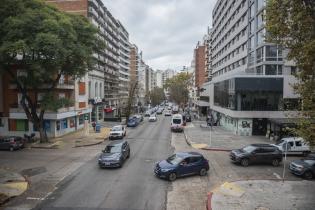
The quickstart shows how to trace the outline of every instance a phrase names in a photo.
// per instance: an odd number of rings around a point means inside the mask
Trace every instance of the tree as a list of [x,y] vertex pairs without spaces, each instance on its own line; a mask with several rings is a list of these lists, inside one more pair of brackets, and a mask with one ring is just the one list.
[[[40,138],[41,142],[47,141],[43,125],[44,114],[47,109],[56,110],[63,106],[71,104],[67,99],[60,99],[56,93],[56,87],[61,77],[77,79],[83,76],[94,64],[93,52],[98,53],[104,46],[97,36],[97,29],[89,23],[85,17],[61,12],[39,0],[2,0],[0,7],[0,73],[8,74],[11,78],[21,96],[20,104],[23,108],[28,119],[40,133]],[[42,97],[40,102],[37,100],[40,93]]]
[[155,87],[150,93],[150,97],[152,105],[155,106],[159,104],[164,100],[165,100],[164,88],[163,90],[163,88]]
[[175,76],[169,79],[167,79],[165,84],[164,87],[165,88],[169,91],[170,97],[170,99],[180,105],[185,105],[188,101],[189,93],[189,89],[188,89],[191,84],[190,83],[191,74],[184,73],[180,73]]
[[297,126],[296,133],[301,136],[310,143],[310,145],[315,146],[315,64],[315,0],[302,0],[298,1],[294,0],[269,0],[267,4],[266,15],[268,36],[267,39],[271,42],[279,44],[288,49],[288,59],[295,61],[298,71],[295,75],[298,82],[293,85],[295,92],[300,96],[301,102],[300,107],[301,105],[300,119]]
[[134,80],[130,82],[128,98],[127,102],[126,111],[125,109],[126,117],[126,125],[128,122],[128,120],[131,114],[132,114],[132,110],[134,103],[135,96],[138,89],[138,81],[134,81]]

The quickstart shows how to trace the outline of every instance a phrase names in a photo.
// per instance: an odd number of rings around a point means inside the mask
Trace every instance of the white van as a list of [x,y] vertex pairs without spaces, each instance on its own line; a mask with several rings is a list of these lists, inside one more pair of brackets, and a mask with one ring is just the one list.
[[309,153],[311,152],[309,145],[305,142],[303,138],[299,137],[286,137],[288,138],[283,138],[276,144],[273,145],[277,147],[284,152],[286,149],[287,147],[287,154],[302,154],[305,156]]
[[171,131],[174,131],[183,132],[184,128],[184,124],[183,117],[181,114],[175,114],[172,116],[171,123]]

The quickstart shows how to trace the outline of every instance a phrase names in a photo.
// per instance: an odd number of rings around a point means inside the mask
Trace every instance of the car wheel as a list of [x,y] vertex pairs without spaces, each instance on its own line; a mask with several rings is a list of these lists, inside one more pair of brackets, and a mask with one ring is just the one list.
[[177,177],[176,173],[170,173],[168,177],[168,180],[171,181],[175,181]]
[[278,159],[274,159],[273,161],[272,159],[272,165],[276,167],[277,166],[279,166],[280,161]]
[[15,148],[11,147],[9,149],[11,152],[15,150],[13,149]]
[[130,156],[130,152],[129,150],[127,157],[126,156],[127,160]]
[[305,171],[303,175],[304,177],[304,178],[308,179],[312,179],[313,177],[313,173],[310,171],[306,171],[306,173]]
[[245,158],[243,159],[242,159],[240,163],[241,163],[242,166],[247,167],[249,164],[249,160]]
[[203,176],[207,175],[207,170],[204,168],[202,168],[199,173],[200,176]]

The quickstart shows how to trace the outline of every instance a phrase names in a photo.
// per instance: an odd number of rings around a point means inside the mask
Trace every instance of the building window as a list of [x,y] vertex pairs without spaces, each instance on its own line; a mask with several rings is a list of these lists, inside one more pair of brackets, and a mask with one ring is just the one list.
[[263,61],[264,57],[264,47],[262,47],[256,50],[256,62],[259,63]]
[[296,75],[296,66],[292,66],[290,67],[291,75]]
[[98,83],[96,81],[95,86],[95,97],[98,97]]
[[70,128],[76,127],[75,126],[75,122],[74,118],[70,118]]
[[261,45],[264,41],[264,30],[261,30],[257,33],[256,38],[257,46]]
[[78,83],[79,85],[79,95],[85,95],[86,91],[85,93],[86,90],[85,89],[85,82],[80,82]]
[[262,12],[260,12],[257,17],[257,29],[261,28],[263,26],[264,22],[264,13]]
[[258,75],[262,75],[263,73],[263,67],[261,66],[257,66],[256,69],[256,74]]
[[9,131],[29,131],[28,120],[20,119],[9,119]]
[[255,14],[255,8],[253,3],[250,7],[250,18],[253,18]]
[[276,75],[277,73],[277,65],[266,65],[265,68],[265,75]]
[[89,93],[89,98],[91,98],[91,81],[89,81],[88,85],[89,91],[88,89]]
[[0,127],[4,127],[4,123],[2,118],[0,118]]
[[67,119],[63,119],[65,120],[62,120],[62,129],[67,129],[68,128],[68,124]]
[[266,61],[276,61],[277,59],[277,47],[275,46],[266,46]]
[[250,52],[252,53],[249,53],[248,58],[248,65],[250,66],[254,64],[254,52]]
[[56,127],[57,131],[59,131],[61,127],[60,125],[60,121],[58,121],[60,120],[56,121]]
[[257,10],[258,11],[260,11],[265,5],[265,0],[256,0]]

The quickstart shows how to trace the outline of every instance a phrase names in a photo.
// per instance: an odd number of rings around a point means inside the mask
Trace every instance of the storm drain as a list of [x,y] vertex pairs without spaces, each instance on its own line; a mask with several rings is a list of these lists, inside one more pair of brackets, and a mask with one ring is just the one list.
[[47,171],[46,167],[34,167],[36,168],[25,169],[21,171],[21,173],[23,176],[27,176],[29,177],[33,176],[47,172]]

